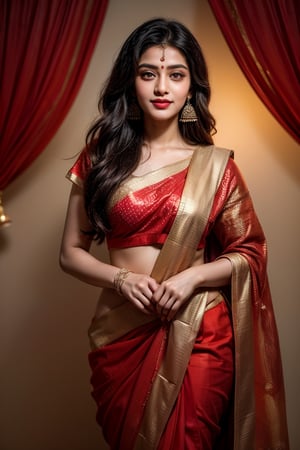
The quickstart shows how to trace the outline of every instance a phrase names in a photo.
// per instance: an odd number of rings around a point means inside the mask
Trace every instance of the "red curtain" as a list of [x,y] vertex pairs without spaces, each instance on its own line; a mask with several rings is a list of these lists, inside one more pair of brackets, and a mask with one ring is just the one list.
[[300,0],[209,0],[211,8],[233,54],[248,80],[258,95],[271,112],[294,139],[300,142],[300,35],[299,31],[300,9]]
[[98,37],[105,14],[108,0],[0,0],[0,94],[1,98],[0,119],[0,192],[4,188],[26,169],[43,150],[55,133],[65,117],[78,91],[86,71]]

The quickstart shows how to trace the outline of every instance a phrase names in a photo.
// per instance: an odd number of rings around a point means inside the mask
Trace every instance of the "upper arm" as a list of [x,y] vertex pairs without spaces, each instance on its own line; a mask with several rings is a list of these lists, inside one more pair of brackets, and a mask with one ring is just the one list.
[[71,189],[65,222],[61,248],[61,253],[67,252],[71,248],[78,247],[88,251],[92,241],[92,237],[84,232],[86,231],[90,231],[91,227],[85,209],[84,204],[83,191],[78,185],[73,184]]

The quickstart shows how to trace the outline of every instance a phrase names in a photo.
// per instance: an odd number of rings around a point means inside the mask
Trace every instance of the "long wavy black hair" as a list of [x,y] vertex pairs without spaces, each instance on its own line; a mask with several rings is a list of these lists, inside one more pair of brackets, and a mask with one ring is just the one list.
[[86,143],[91,161],[91,168],[85,180],[84,193],[86,210],[93,229],[93,236],[100,244],[104,239],[106,234],[110,227],[107,211],[108,202],[111,196],[119,186],[136,168],[140,160],[143,137],[143,126],[142,121],[133,121],[128,118],[128,110],[135,97],[135,79],[139,60],[144,52],[150,47],[165,43],[180,50],[185,57],[190,71],[192,102],[198,117],[198,122],[184,123],[179,122],[179,129],[184,140],[189,144],[212,145],[212,135],[215,131],[215,121],[208,108],[211,93],[208,78],[207,66],[201,49],[197,41],[190,31],[182,24],[176,21],[159,18],[147,21],[133,31],[124,43],[114,64],[110,75],[101,93],[98,105],[100,117],[91,127],[87,135]]

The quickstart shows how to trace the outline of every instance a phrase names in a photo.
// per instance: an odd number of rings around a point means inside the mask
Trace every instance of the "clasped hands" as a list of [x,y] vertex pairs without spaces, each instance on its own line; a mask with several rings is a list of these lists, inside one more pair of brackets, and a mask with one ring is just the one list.
[[137,308],[145,314],[155,315],[163,321],[171,321],[175,316],[177,312],[191,296],[195,289],[192,276],[193,268],[189,268],[158,284],[151,276],[130,272],[122,284],[122,295],[126,298]]

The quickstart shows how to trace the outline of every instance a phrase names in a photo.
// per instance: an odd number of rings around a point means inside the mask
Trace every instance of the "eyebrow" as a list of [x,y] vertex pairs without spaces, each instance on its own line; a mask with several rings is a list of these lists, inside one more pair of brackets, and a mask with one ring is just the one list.
[[[159,68],[160,67],[155,65],[144,63],[143,63],[138,66],[138,69],[145,67],[146,68],[152,69],[154,70]],[[170,65],[165,68],[170,69],[175,69],[182,68],[188,70],[188,67],[182,64],[173,64],[175,65]]]

